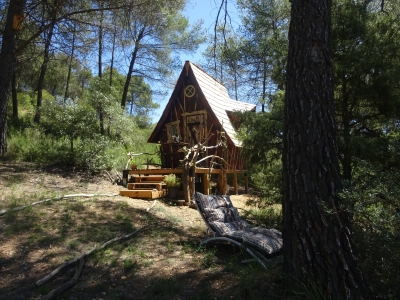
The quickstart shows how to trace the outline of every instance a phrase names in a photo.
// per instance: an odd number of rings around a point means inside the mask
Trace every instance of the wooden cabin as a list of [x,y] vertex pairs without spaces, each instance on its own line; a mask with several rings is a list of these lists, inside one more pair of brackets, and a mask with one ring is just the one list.
[[[255,105],[234,100],[229,97],[227,90],[224,86],[193,63],[186,61],[178,79],[174,90],[154,130],[150,136],[147,142],[159,144],[162,164],[161,170],[143,170],[129,171],[129,174],[141,175],[150,173],[161,174],[180,173],[181,167],[180,159],[183,160],[184,153],[180,151],[184,146],[189,147],[207,140],[206,146],[216,146],[218,135],[225,134],[227,147],[208,150],[206,153],[202,153],[200,158],[215,154],[225,160],[215,167],[214,173],[221,174],[234,174],[236,183],[236,173],[246,173],[246,165],[245,160],[241,155],[241,146],[235,135],[238,125],[233,114],[234,111],[255,111]],[[196,173],[205,175],[208,171],[209,159],[196,166]],[[207,177],[201,177],[204,183],[199,190],[208,194]]]

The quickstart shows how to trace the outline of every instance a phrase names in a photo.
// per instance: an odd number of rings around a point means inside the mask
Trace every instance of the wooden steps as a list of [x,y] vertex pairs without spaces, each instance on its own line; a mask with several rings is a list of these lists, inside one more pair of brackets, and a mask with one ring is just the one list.
[[141,189],[148,189],[152,190],[155,189],[159,191],[161,191],[165,185],[165,183],[161,182],[140,182],[136,183],[128,183],[128,190]]
[[165,176],[156,175],[158,176],[135,176],[134,178],[135,182],[128,183],[127,188],[129,190],[121,190],[120,193],[121,196],[125,196],[133,198],[148,199],[155,199],[167,196],[166,195],[165,183],[163,181]]
[[159,191],[157,190],[140,190],[134,189],[136,190],[121,190],[120,193],[121,196],[126,196],[131,198],[148,199],[155,199],[165,197],[166,193],[166,190]]
[[149,182],[147,181],[156,182],[160,182],[164,180],[164,176],[158,176],[160,175],[155,176],[151,176],[152,175],[148,176],[136,176],[135,178],[135,182]]

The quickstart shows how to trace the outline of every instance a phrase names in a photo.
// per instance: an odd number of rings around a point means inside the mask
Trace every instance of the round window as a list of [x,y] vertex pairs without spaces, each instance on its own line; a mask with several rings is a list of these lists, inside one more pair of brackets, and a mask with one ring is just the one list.
[[190,97],[194,96],[194,95],[196,91],[194,86],[192,85],[188,85],[185,89],[185,95],[186,97]]

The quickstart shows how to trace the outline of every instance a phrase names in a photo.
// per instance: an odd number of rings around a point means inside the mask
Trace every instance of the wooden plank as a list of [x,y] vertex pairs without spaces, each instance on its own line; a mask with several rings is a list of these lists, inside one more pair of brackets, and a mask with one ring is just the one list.
[[209,195],[210,193],[210,187],[209,182],[210,178],[209,174],[202,174],[201,177],[202,175],[203,187],[203,191],[205,195]]
[[140,182],[138,183],[128,183],[128,189],[131,190],[138,188],[145,189],[155,189],[160,191],[163,187],[166,184],[162,182],[151,183],[149,182]]
[[[129,170],[129,175],[159,175],[178,174],[182,174],[183,170],[182,168],[167,168],[163,169],[158,169],[138,170]],[[196,168],[196,173],[209,173],[209,168]],[[220,169],[212,169],[212,174],[219,174],[223,171]],[[243,171],[243,173],[245,172],[247,171]]]
[[131,198],[148,199],[154,199],[161,198],[166,196],[166,191],[164,190],[160,191],[152,190],[121,190],[120,193],[121,196],[126,196]]
[[163,181],[165,177],[163,176],[143,176],[141,177],[140,178],[140,182],[147,182],[149,181],[154,182],[159,181],[159,182]]

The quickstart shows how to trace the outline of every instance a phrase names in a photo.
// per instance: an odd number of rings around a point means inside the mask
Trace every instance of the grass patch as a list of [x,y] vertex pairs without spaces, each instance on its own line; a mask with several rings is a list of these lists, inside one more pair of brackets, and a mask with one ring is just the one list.
[[124,271],[126,272],[130,272],[138,269],[139,267],[137,260],[127,259],[125,259],[123,263]]
[[180,284],[173,278],[160,278],[155,280],[150,283],[150,288],[151,294],[158,298],[162,298],[163,299],[171,297],[179,293],[180,289]]

